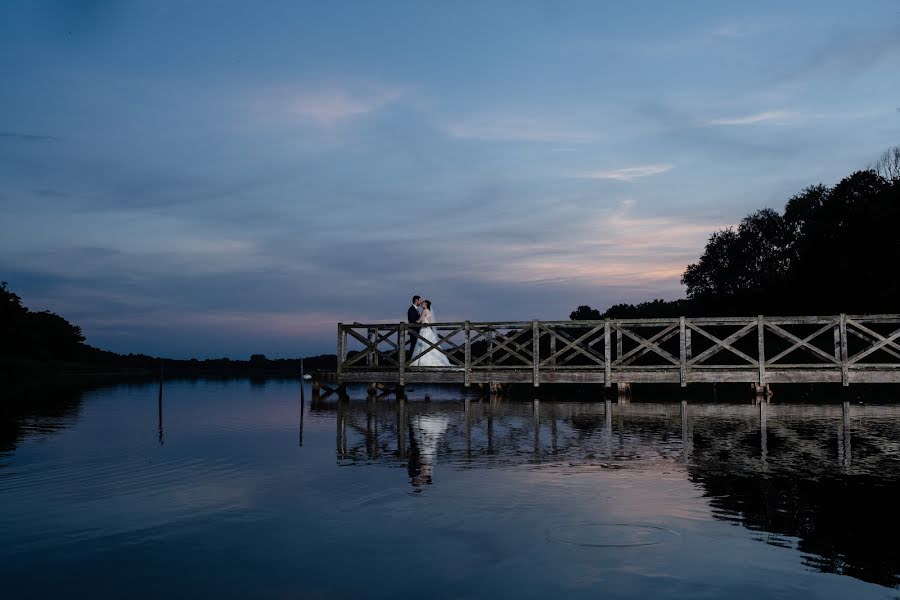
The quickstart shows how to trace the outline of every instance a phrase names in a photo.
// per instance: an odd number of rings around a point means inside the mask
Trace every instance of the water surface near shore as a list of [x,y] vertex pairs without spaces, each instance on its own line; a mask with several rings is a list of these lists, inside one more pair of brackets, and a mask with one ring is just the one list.
[[689,402],[613,403],[492,401],[444,389],[412,389],[409,401],[366,401],[365,390],[351,390],[351,401],[313,398],[294,381],[167,382],[160,397],[158,385],[120,385],[50,398],[41,412],[3,416],[0,458],[0,576],[12,597],[167,596],[374,598],[412,594],[439,597],[647,597],[898,597],[900,557],[891,550],[900,532],[894,516],[900,485],[900,408],[892,405],[844,405],[826,400],[806,404]]

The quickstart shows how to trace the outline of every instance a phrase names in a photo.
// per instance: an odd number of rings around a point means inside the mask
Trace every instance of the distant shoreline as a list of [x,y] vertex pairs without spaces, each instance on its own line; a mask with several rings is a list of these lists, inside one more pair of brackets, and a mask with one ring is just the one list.
[[[227,359],[191,360],[162,359],[142,356],[128,356],[118,355],[115,365],[108,362],[45,361],[21,358],[0,357],[0,375],[7,386],[20,387],[31,387],[85,385],[133,381],[138,382],[179,379],[236,379],[240,378],[301,379],[301,359],[286,359],[268,360],[261,356],[247,362]],[[313,370],[334,368],[335,355],[323,355],[303,359],[303,370],[309,372]]]

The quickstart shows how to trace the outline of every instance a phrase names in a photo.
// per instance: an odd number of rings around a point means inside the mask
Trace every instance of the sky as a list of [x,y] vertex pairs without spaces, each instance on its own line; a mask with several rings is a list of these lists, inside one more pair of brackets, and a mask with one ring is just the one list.
[[334,352],[337,322],[399,322],[413,292],[432,299],[438,321],[564,319],[581,303],[604,309],[613,303],[682,298],[681,273],[701,255],[709,234],[762,207],[781,209],[791,196],[818,182],[832,185],[900,142],[900,6],[896,0],[707,2],[500,1],[486,2],[367,2],[7,0],[0,7],[0,276],[30,309],[55,311],[82,328],[90,344],[111,350],[177,357],[289,357]]

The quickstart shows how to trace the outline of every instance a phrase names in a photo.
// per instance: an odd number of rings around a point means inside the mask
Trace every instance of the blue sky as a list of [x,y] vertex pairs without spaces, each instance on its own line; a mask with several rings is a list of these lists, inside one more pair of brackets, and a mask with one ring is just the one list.
[[583,302],[602,308],[617,302],[681,297],[680,274],[701,252],[709,234],[762,206],[781,209],[788,198],[812,183],[832,184],[900,142],[900,6],[896,1],[824,2],[236,2],[37,1],[0,3],[0,274],[31,308],[53,310],[81,325],[91,344],[117,351],[200,357],[292,356],[332,351],[337,321],[400,321],[413,292],[432,298],[440,320],[560,319]]

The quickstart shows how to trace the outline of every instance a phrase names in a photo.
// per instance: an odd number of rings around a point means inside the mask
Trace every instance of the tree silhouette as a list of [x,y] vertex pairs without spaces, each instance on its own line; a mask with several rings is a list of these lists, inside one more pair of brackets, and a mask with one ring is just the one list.
[[601,319],[601,315],[600,310],[594,309],[587,305],[582,305],[570,314],[570,320],[597,320]]
[[[900,281],[895,275],[900,258],[900,146],[885,153],[872,169],[855,172],[830,188],[821,184],[808,187],[788,200],[783,213],[767,208],[751,213],[736,226],[713,232],[699,260],[687,266],[680,281],[686,288],[686,300],[645,302],[637,305],[617,304],[599,316],[603,318],[665,317],[678,315],[815,314],[882,312],[897,312],[900,307]],[[599,311],[582,306],[571,315],[571,319],[582,319]]]
[[900,180],[900,146],[894,146],[883,153],[869,168],[875,171],[885,179],[894,182]]

